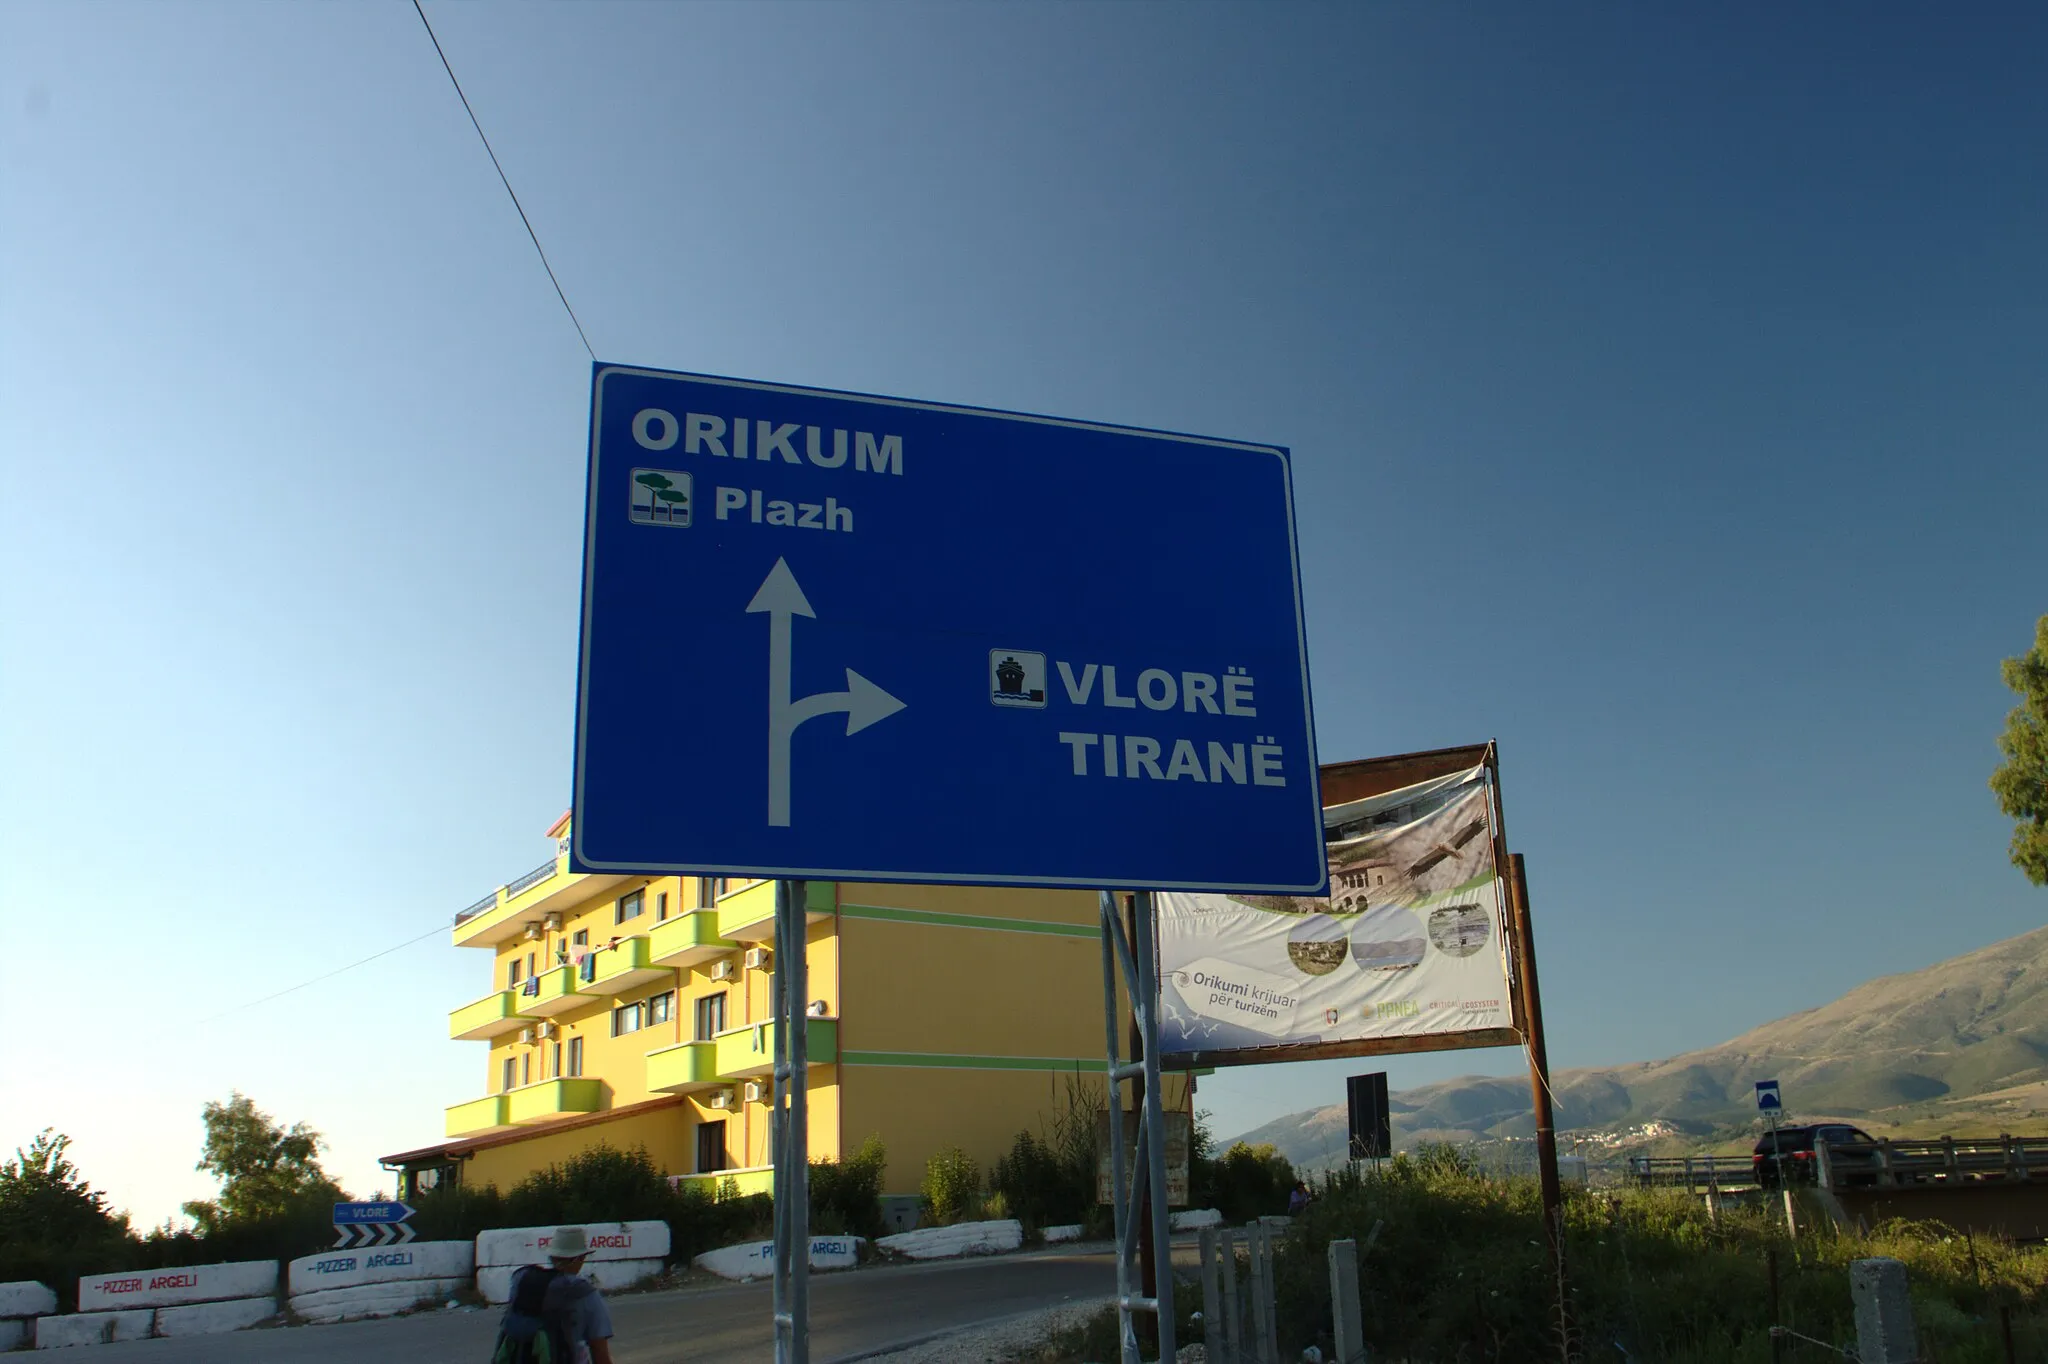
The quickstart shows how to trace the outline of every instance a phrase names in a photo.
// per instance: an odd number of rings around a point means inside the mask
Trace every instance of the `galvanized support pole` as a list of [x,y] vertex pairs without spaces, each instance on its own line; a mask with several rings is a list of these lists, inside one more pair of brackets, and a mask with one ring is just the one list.
[[808,1364],[808,1190],[806,954],[805,882],[777,881],[770,1005],[773,1030],[772,1174],[774,1230],[774,1272],[773,1301],[776,1364]]
[[[1103,891],[1099,901],[1103,948],[1108,1104],[1112,1174],[1112,1203],[1117,1243],[1120,1358],[1124,1364],[1142,1364],[1133,1313],[1150,1311],[1156,1322],[1158,1359],[1175,1358],[1172,1275],[1162,1275],[1155,1295],[1146,1296],[1139,1285],[1140,1226],[1149,1227],[1156,1245],[1169,1245],[1166,1197],[1164,1121],[1160,1091],[1158,1023],[1158,987],[1150,895],[1139,896],[1133,934],[1125,934],[1113,892]],[[1144,1165],[1141,1178],[1126,1169],[1122,1136],[1123,1086],[1126,1081],[1140,1082],[1135,1159]],[[1119,967],[1131,1002],[1142,1057],[1126,1063],[1120,1055],[1116,992]]]

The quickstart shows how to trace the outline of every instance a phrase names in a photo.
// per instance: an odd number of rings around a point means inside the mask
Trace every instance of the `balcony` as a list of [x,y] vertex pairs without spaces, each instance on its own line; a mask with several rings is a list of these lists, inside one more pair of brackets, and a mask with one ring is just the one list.
[[538,973],[526,981],[517,992],[517,1012],[524,1018],[555,1016],[594,1002],[600,997],[577,980],[578,969],[572,966],[561,966]]
[[593,1077],[566,1077],[542,1081],[516,1088],[505,1095],[507,1121],[513,1124],[532,1122],[560,1116],[600,1112],[604,1107],[602,1081]]
[[455,1040],[480,1040],[517,1030],[524,1022],[516,1007],[515,991],[504,990],[450,1012],[450,1037]]
[[449,1107],[445,1111],[444,1134],[451,1138],[485,1132],[507,1126],[507,1095],[497,1094]]
[[[773,938],[776,882],[765,881],[724,897],[717,904],[718,933],[722,937],[739,942],[763,942]],[[832,881],[806,881],[806,917],[808,924],[830,919],[836,907],[836,886]]]
[[586,994],[613,996],[643,985],[668,978],[671,970],[652,964],[649,939],[643,935],[620,940],[618,947],[592,952],[577,970],[579,989]]
[[600,895],[628,878],[615,875],[587,875],[569,872],[566,839],[558,847],[556,856],[503,886],[456,915],[452,935],[457,946],[493,947],[522,933],[528,923],[538,921],[542,915]]
[[[748,1078],[771,1074],[777,1023],[748,1024],[721,1033],[715,1038],[717,1075],[723,1079]],[[838,1019],[812,1017],[805,1020],[809,1063],[815,1065],[836,1063]]]
[[651,960],[657,965],[672,968],[692,966],[732,951],[738,945],[718,934],[718,914],[710,909],[681,914],[656,926],[649,933]]
[[727,1192],[727,1181],[731,1181],[730,1192],[735,1196],[758,1194],[772,1194],[773,1182],[773,1166],[761,1166],[674,1177],[676,1182],[696,1185],[717,1196]]
[[716,1066],[716,1043],[708,1041],[680,1043],[650,1051],[646,1055],[646,1080],[649,1091],[660,1093],[684,1093],[717,1086],[720,1082]]

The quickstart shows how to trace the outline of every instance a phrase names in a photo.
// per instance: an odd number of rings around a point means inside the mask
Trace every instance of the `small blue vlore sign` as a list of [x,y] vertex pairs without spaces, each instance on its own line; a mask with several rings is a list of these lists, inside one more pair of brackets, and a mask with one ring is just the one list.
[[1782,1107],[1779,1082],[1774,1079],[1755,1083],[1756,1101],[1759,1111],[1768,1112],[1780,1111]]
[[333,1221],[334,1225],[390,1224],[402,1222],[413,1215],[415,1210],[401,1201],[375,1201],[345,1202],[333,1204]]

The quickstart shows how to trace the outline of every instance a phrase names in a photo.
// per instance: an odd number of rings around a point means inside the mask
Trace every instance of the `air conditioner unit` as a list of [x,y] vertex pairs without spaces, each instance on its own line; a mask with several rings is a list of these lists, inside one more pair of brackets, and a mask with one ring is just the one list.
[[771,1087],[769,1081],[747,1081],[744,1087],[744,1096],[746,1101],[752,1103],[767,1102],[771,1095]]
[[536,1030],[532,1025],[520,1029],[519,1039],[522,1044],[531,1045],[536,1039]]
[[826,1017],[830,1013],[827,1001],[820,999],[812,1001],[807,1010],[808,1014],[813,1017]]
[[542,925],[536,921],[530,921],[524,925],[523,936],[526,941],[538,941],[542,935]]
[[715,981],[729,981],[735,976],[735,965],[729,957],[718,961],[711,967],[710,978]]
[[762,947],[755,947],[747,950],[744,955],[744,964],[749,969],[768,969],[772,955],[769,949]]
[[722,1110],[732,1108],[734,1101],[734,1091],[730,1088],[722,1088],[713,1091],[708,1095],[706,1103],[709,1108]]
[[560,912],[549,912],[544,917],[544,925],[548,931],[561,931],[563,919]]
[[552,1020],[542,1021],[538,1026],[538,1033],[541,1038],[552,1038],[558,1034],[558,1025]]

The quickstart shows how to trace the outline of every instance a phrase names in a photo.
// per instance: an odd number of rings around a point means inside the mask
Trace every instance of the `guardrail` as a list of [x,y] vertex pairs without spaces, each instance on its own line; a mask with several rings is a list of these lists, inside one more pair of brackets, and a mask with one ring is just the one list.
[[1627,1167],[1628,1182],[1639,1187],[1667,1187],[1732,1189],[1754,1187],[1757,1183],[1753,1158],[1746,1156],[1709,1156],[1691,1157],[1630,1157]]
[[1952,1186],[2007,1181],[2048,1181],[2048,1137],[2019,1137],[2003,1134],[1994,1138],[1942,1138],[1923,1141],[1895,1141],[1883,1138],[1871,1143],[1834,1143],[1818,1140],[1815,1147],[1816,1178],[1827,1189],[1914,1186]]

